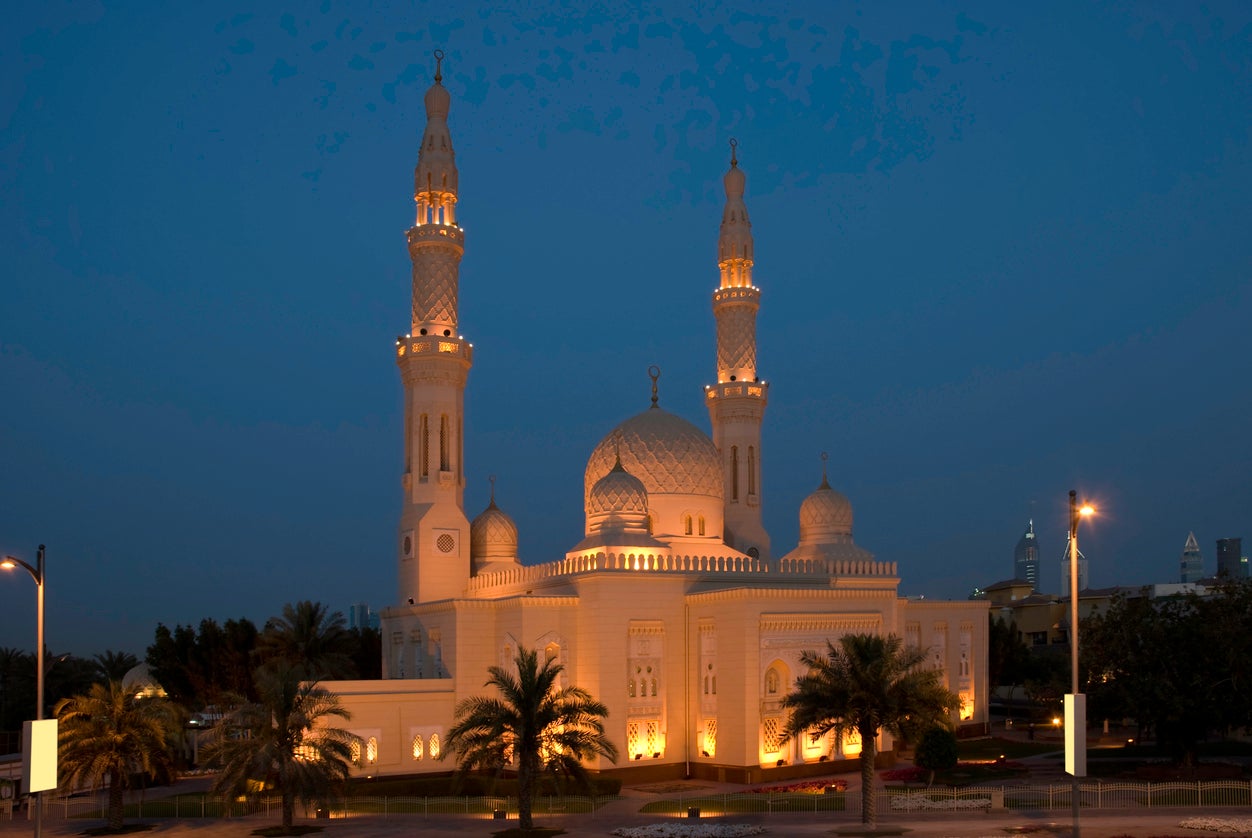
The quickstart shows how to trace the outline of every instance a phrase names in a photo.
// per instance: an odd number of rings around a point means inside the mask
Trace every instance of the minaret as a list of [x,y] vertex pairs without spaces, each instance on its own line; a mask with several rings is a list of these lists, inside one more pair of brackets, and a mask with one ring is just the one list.
[[739,550],[769,560],[770,541],[761,521],[761,429],[769,386],[758,378],[755,325],[761,292],[752,283],[753,245],[750,222],[744,201],[745,177],[736,160],[736,141],[731,139],[731,167],[723,178],[726,200],[720,230],[718,256],[721,283],[712,296],[717,332],[717,384],[706,387],[706,400],[710,413],[714,441],[723,464],[725,513],[724,537],[727,544]]
[[437,62],[434,84],[425,93],[426,124],[415,174],[416,223],[406,234],[412,266],[411,331],[397,340],[397,358],[405,393],[404,499],[399,532],[399,606],[459,597],[470,575],[470,526],[463,509],[464,391],[472,359],[472,346],[457,333],[458,274],[465,236],[456,222],[458,172],[447,124],[450,96],[441,83],[442,51],[435,51]]

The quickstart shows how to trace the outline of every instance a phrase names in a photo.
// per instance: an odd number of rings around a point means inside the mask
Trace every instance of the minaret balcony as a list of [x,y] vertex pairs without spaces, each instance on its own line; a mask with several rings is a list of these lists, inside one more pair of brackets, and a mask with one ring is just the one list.
[[463,247],[464,243],[464,230],[458,226],[445,224],[429,223],[415,226],[408,230],[406,236],[410,246],[443,242],[450,243]]
[[764,402],[767,398],[768,385],[765,381],[736,381],[722,382],[706,387],[706,400],[711,403],[715,400],[726,399],[744,399],[757,400]]
[[728,287],[715,290],[713,296],[713,303],[715,307],[725,304],[745,304],[758,306],[760,298],[760,289],[754,286],[745,286],[741,287]]
[[451,358],[472,364],[473,345],[460,337],[453,337],[430,335],[408,336],[396,339],[396,352],[398,361],[410,357]]

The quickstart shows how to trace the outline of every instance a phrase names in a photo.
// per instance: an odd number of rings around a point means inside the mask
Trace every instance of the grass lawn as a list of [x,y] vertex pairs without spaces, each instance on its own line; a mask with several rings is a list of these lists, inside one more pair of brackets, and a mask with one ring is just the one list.
[[988,738],[960,741],[958,743],[959,759],[968,761],[983,760],[995,760],[1002,755],[1009,759],[1018,759],[1056,751],[1063,751],[1064,743],[1013,740],[997,738]]

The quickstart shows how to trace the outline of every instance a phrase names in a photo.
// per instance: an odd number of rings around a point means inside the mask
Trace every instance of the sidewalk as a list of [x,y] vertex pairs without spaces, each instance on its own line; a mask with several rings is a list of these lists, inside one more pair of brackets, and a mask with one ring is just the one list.
[[[886,816],[879,819],[879,826],[892,828],[914,838],[1001,838],[1017,832],[1059,838],[1072,835],[1069,820],[1049,813],[1002,812],[983,814],[929,814],[923,817]],[[489,836],[507,826],[505,822],[457,817],[363,816],[315,822],[300,818],[298,822],[324,826],[325,838],[408,838],[416,833],[434,838],[458,836]],[[1194,835],[1198,838],[1217,834],[1180,828],[1181,820],[1199,815],[1194,809],[1175,810],[1107,810],[1082,814],[1082,835],[1088,838],[1104,838]],[[594,815],[545,816],[536,820],[539,825],[561,827],[571,836],[611,836],[614,829],[665,822],[687,824],[694,822],[638,815],[639,799],[626,798],[607,805]],[[702,819],[700,823],[747,823],[759,825],[773,836],[836,835],[843,831],[859,832],[855,812],[840,816],[783,814],[763,816],[737,816],[725,819]],[[277,824],[274,817],[253,816],[226,820],[153,820],[151,831],[136,833],[161,838],[247,838],[253,830]],[[99,820],[55,820],[44,823],[44,833],[50,836],[78,836],[87,828],[103,825]],[[32,835],[32,825],[24,820],[0,821],[0,837]],[[1227,811],[1210,809],[1205,815],[1252,820],[1252,808]],[[1225,836],[1252,836],[1252,832],[1221,834]]]

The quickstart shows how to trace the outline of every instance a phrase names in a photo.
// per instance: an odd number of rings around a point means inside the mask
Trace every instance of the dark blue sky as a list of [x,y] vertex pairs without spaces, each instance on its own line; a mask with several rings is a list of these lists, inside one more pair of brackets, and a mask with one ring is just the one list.
[[[761,376],[772,382],[763,449],[765,516],[778,554],[795,545],[797,505],[820,482],[820,451],[830,451],[831,482],[854,502],[857,542],[900,567],[903,593],[951,597],[1012,574],[1012,548],[1032,514],[1041,535],[1045,588],[1058,589],[1067,491],[1077,487],[1105,510],[1082,535],[1095,586],[1175,580],[1187,531],[1195,530],[1211,571],[1216,537],[1252,536],[1252,350],[1252,148],[1252,15],[1245,4],[795,4],[603,5],[589,15],[576,4],[307,4],[22,3],[0,31],[0,401],[0,550],[33,561],[35,544],[49,545],[48,644],[56,651],[144,650],[156,624],[245,616],[260,622],[292,600],[392,602],[402,435],[394,337],[408,328],[409,266],[403,233],[413,220],[412,178],[434,48],[444,48],[467,249],[461,272],[461,330],[477,349],[467,397],[468,514],[483,509],[494,473],[499,504],[519,522],[523,562],[552,561],[582,537],[582,471],[591,448],[618,422],[649,405],[648,365],[661,365],[661,404],[708,428],[701,387],[714,379],[715,250],[729,137],[738,138],[756,241]],[[0,579],[0,645],[33,648],[33,590],[27,579]]]

